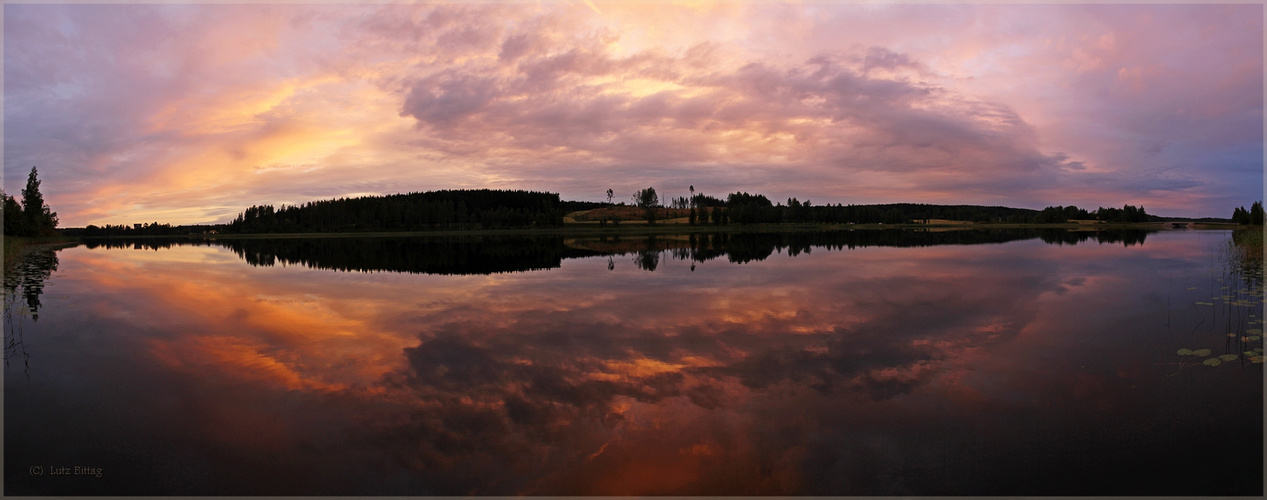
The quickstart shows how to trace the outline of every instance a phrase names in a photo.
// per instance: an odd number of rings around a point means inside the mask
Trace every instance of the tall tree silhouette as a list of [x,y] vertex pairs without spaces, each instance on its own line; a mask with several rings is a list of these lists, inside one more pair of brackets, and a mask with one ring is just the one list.
[[9,235],[22,235],[26,234],[26,230],[25,217],[20,206],[14,197],[7,195],[0,191],[0,197],[3,197],[4,229],[4,234]]
[[659,205],[659,199],[657,194],[653,187],[649,187],[643,190],[639,190],[635,195],[634,198],[636,205],[644,210],[648,224],[654,224],[656,216],[656,209]]
[[58,217],[45,203],[42,194],[39,189],[41,182],[38,178],[38,172],[36,167],[32,167],[25,187],[22,191],[22,206],[19,214],[16,200],[6,195],[3,200],[5,213],[5,234],[20,236],[43,236],[52,235],[58,223]]

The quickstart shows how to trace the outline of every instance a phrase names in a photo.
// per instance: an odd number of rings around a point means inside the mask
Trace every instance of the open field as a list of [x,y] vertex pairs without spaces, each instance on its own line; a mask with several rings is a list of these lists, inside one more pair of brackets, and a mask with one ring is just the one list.
[[[644,209],[630,206],[614,206],[574,212],[570,213],[564,217],[565,224],[589,224],[598,225],[602,221],[618,220],[620,224],[646,224]],[[689,209],[679,209],[660,207],[656,209],[656,224],[689,224]]]

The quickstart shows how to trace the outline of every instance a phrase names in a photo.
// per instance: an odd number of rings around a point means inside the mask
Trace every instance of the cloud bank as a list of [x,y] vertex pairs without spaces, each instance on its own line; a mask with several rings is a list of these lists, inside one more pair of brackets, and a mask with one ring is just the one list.
[[39,166],[47,198],[66,226],[147,221],[186,223],[226,221],[251,203],[297,203],[322,198],[454,188],[532,189],[558,192],[568,199],[601,200],[609,187],[622,194],[651,184],[662,192],[685,194],[688,184],[714,196],[740,190],[832,203],[909,202],[1000,204],[1033,208],[1070,203],[1088,207],[1142,204],[1152,213],[1221,216],[1262,196],[1262,5],[1011,6],[706,4],[702,5],[572,4],[442,5],[14,5],[5,15],[5,191],[17,193],[31,165]]

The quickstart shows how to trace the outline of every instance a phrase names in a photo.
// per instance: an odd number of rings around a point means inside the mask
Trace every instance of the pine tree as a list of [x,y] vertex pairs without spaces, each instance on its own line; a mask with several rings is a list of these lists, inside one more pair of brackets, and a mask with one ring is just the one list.
[[1244,207],[1235,207],[1232,218],[1233,222],[1237,224],[1245,225],[1249,224],[1250,220],[1250,216],[1249,212],[1244,209]]
[[52,234],[58,223],[57,214],[51,210],[45,203],[42,195],[39,190],[41,182],[38,178],[37,168],[33,166],[28,178],[26,186],[22,191],[23,201],[22,217],[25,224],[24,233],[29,236],[44,236]]
[[24,215],[20,206],[14,197],[7,195],[0,191],[0,195],[3,199],[3,212],[4,234],[17,236],[26,234],[26,227]]

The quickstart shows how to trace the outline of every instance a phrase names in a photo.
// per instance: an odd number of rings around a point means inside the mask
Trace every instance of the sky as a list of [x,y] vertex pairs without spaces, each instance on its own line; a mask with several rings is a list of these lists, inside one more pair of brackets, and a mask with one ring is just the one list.
[[735,2],[592,2],[303,5],[280,4],[4,5],[4,191],[18,196],[32,166],[38,167],[45,201],[60,215],[61,227],[148,222],[183,224],[227,222],[248,206],[445,189],[517,189],[554,192],[569,200],[605,201],[610,188],[618,202],[651,185],[663,200],[696,192],[721,197],[737,190],[822,204],[902,202],[997,205],[1028,208],[1073,204],[1085,208],[1137,205],[1157,215],[1223,217],[1263,197],[1263,5],[1048,5]]

